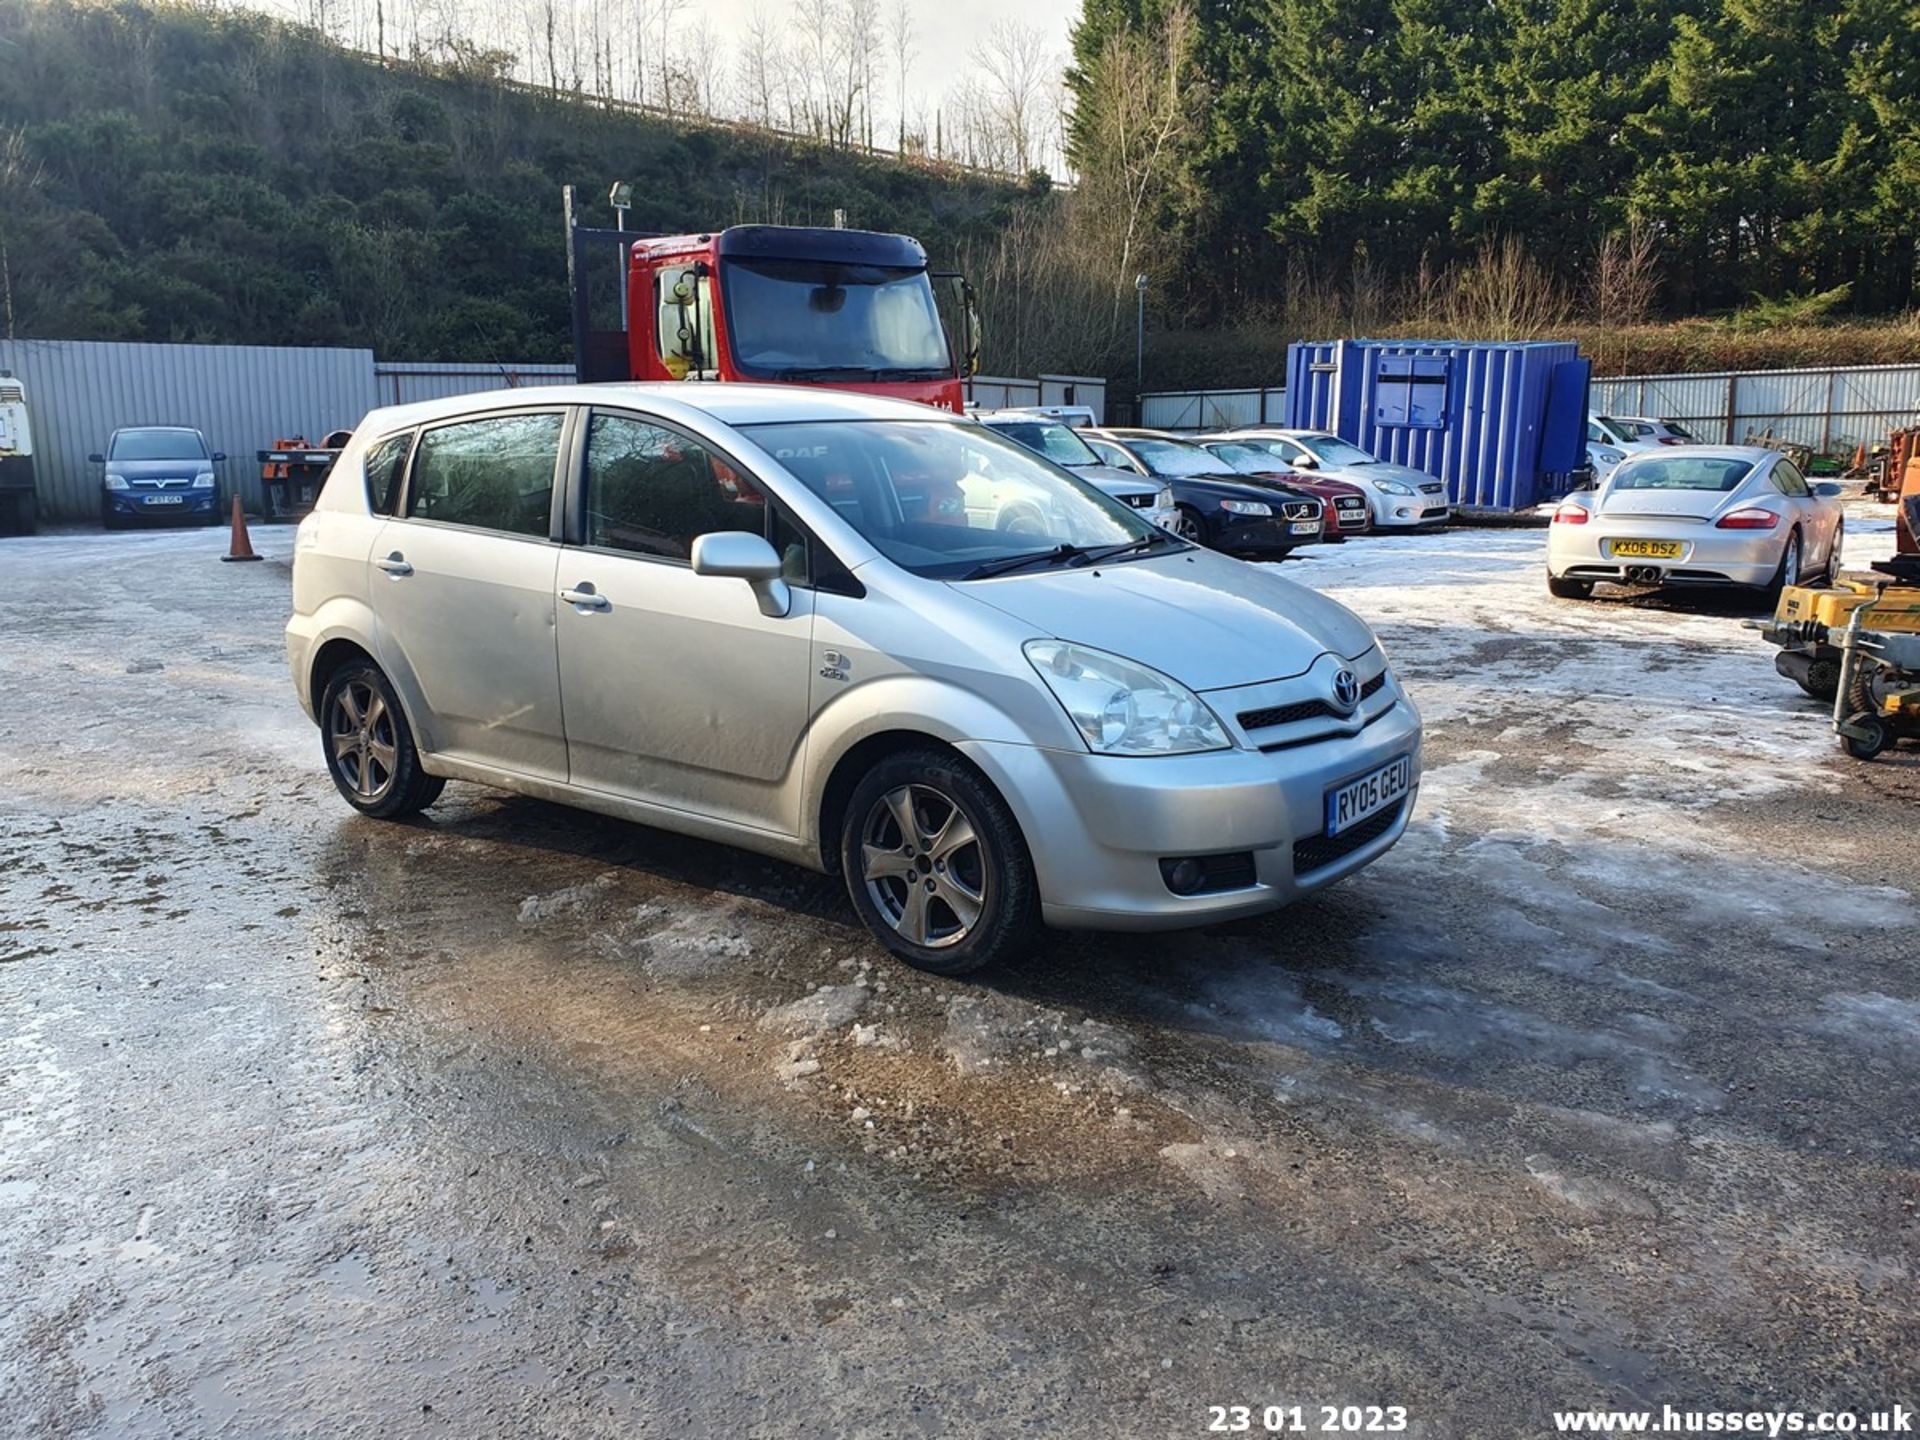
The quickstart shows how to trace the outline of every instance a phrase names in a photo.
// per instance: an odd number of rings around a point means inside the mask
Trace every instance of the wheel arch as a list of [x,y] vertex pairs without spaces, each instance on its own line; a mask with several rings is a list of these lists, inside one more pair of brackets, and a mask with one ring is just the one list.
[[861,777],[888,756],[916,749],[928,749],[940,752],[978,774],[982,782],[999,793],[999,788],[950,741],[923,730],[891,727],[865,736],[848,747],[834,762],[821,788],[814,814],[817,843],[823,870],[830,874],[841,874],[840,843],[841,821],[847,805]]

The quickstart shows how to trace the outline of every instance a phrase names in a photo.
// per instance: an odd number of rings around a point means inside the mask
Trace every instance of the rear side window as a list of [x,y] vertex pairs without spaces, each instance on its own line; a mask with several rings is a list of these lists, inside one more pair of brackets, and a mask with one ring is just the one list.
[[744,531],[769,537],[779,548],[785,535],[770,533],[769,506],[759,487],[732,465],[687,436],[632,416],[597,412],[590,423],[586,456],[587,544],[687,562],[695,537],[717,531]]
[[1801,472],[1790,461],[1782,460],[1776,463],[1773,478],[1776,487],[1786,495],[1798,498],[1808,498],[1811,492]]
[[563,418],[558,412],[487,417],[438,427],[423,432],[418,445],[408,492],[407,516],[543,538],[549,534],[551,498]]
[[397,505],[404,463],[413,439],[411,431],[378,442],[369,452],[363,467],[368,503],[372,513],[392,516]]

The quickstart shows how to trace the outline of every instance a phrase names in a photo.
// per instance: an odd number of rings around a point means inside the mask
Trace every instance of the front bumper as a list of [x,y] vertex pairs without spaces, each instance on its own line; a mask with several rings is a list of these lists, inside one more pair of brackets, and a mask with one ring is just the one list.
[[[1660,584],[1686,584],[1764,586],[1771,583],[1779,567],[1786,531],[1728,531],[1697,523],[1663,523],[1647,520],[1608,520],[1598,517],[1581,526],[1555,524],[1549,528],[1548,569],[1555,578],[1630,583],[1628,571],[1653,569]],[[1678,543],[1681,554],[1671,557],[1620,556],[1614,553],[1614,541],[1653,540]]]
[[[1422,725],[1411,704],[1399,698],[1387,713],[1358,733],[1269,753],[1240,748],[1192,756],[1120,758],[995,742],[968,742],[958,747],[992,779],[1020,821],[1035,865],[1047,923],[1062,927],[1113,930],[1161,930],[1201,925],[1273,910],[1366,866],[1392,846],[1404,832],[1418,795]],[[1412,785],[1397,806],[1330,842],[1323,836],[1326,792],[1404,754],[1412,760]],[[1253,854],[1253,880],[1237,888],[1183,896],[1168,888],[1161,859],[1241,853]]]
[[164,491],[102,491],[105,513],[117,518],[158,519],[189,517],[203,517],[217,512],[218,494],[217,489],[175,489]]
[[1216,509],[1209,517],[1213,547],[1223,552],[1236,555],[1283,554],[1299,546],[1319,543],[1324,537],[1324,521],[1314,523],[1311,533],[1294,534],[1291,529],[1292,522],[1282,517],[1243,516]]
[[1372,521],[1375,528],[1415,528],[1443,523],[1451,518],[1451,507],[1444,493],[1403,496],[1374,492],[1370,498]]

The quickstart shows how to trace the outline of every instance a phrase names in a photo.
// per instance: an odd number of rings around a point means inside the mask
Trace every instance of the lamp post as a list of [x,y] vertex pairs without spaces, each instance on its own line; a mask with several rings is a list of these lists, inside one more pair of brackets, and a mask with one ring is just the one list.
[[1143,383],[1144,365],[1144,305],[1149,282],[1148,276],[1143,273],[1137,275],[1135,283],[1137,302],[1136,371],[1136,405],[1138,402],[1138,390]]
[[[625,216],[631,204],[632,186],[630,182],[617,181],[611,186],[608,196],[609,205],[616,210],[616,229],[623,233]],[[619,272],[620,324],[623,331],[630,328],[629,312],[629,260],[623,243],[619,253]]]

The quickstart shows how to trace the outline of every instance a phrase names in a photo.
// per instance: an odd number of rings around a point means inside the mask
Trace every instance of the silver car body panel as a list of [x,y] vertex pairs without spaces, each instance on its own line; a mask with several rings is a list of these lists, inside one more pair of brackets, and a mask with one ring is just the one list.
[[[757,851],[820,870],[831,866],[838,818],[821,813],[836,768],[865,740],[906,734],[946,743],[973,761],[1004,796],[1025,834],[1050,922],[1100,928],[1172,928],[1268,910],[1363,867],[1398,840],[1417,800],[1421,724],[1364,622],[1333,601],[1266,569],[1201,550],[967,582],[927,579],[895,566],[779,463],[778,432],[736,430],[735,422],[903,419],[956,423],[910,404],[800,387],[619,385],[516,390],[375,411],[359,426],[298,535],[287,645],[296,693],[312,717],[315,663],[330,641],[359,646],[392,677],[430,773],[475,781]],[[675,424],[738,461],[854,573],[864,595],[797,586],[787,615],[763,616],[745,582],[695,574],[679,562],[371,514],[362,462],[379,440],[436,420],[552,405],[618,408]],[[1191,688],[1219,714],[1232,748],[1197,754],[1125,758],[1091,753],[1021,648],[1035,638],[1063,638],[1148,664]],[[1363,832],[1331,846],[1322,837],[1327,791],[1406,755],[1412,771],[1408,795]],[[1179,897],[1163,881],[1161,857],[1253,851],[1252,885]],[[557,597],[590,583],[608,605],[584,610]],[[416,571],[397,577],[373,567],[399,549]],[[1363,698],[1343,710],[1338,694],[1358,682]],[[503,582],[494,596],[476,593],[484,573]],[[426,559],[436,585],[417,586]]]

